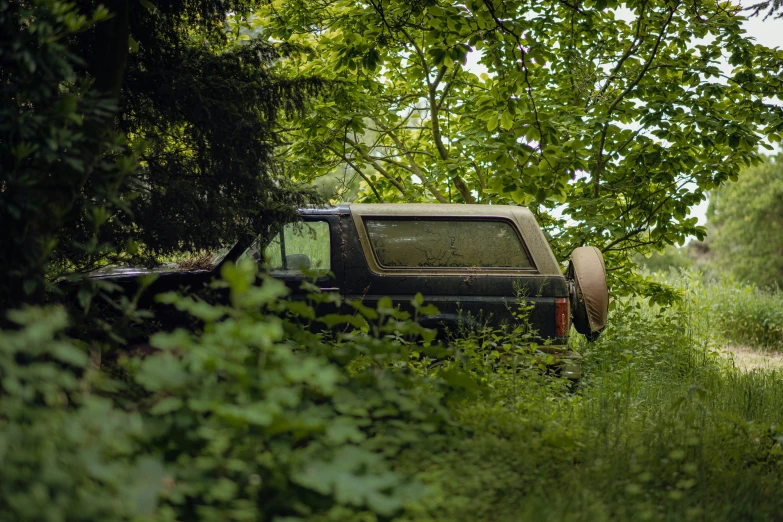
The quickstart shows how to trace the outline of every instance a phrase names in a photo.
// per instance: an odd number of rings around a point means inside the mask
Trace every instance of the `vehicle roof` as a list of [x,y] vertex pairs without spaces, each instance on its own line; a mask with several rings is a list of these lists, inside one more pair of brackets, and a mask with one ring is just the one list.
[[[381,216],[473,218],[496,218],[507,219],[517,224],[529,252],[532,256],[535,267],[540,274],[562,276],[561,270],[548,242],[534,216],[527,207],[502,205],[462,204],[352,204],[347,205],[355,220],[359,220],[363,216]],[[367,254],[369,254],[369,243],[364,234],[363,227],[357,222],[357,226]]]
[[307,207],[298,209],[298,212],[303,215],[327,215],[346,214],[350,214],[350,203],[342,203],[328,207]]
[[472,204],[411,203],[371,203],[367,204],[355,203],[340,203],[329,207],[308,207],[300,209],[300,214],[346,214],[355,213],[365,215],[431,216],[435,217],[448,216],[501,217],[509,218],[515,216],[524,220],[535,219],[527,207],[504,205]]
[[352,203],[347,206],[353,212],[364,215],[390,215],[415,216],[464,216],[487,217],[509,217],[516,216],[523,219],[534,219],[532,214],[526,207],[502,205],[472,204],[411,203],[389,204],[360,204]]

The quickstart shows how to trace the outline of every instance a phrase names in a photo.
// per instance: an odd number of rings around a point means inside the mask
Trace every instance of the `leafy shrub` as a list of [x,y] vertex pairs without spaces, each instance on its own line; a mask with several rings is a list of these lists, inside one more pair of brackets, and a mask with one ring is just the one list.
[[20,327],[14,331],[0,331],[0,521],[125,521],[154,513],[158,492],[164,488],[166,477],[161,461],[154,456],[137,456],[136,440],[143,434],[141,415],[116,409],[110,400],[95,393],[111,386],[88,368],[88,357],[75,341],[64,338],[59,334],[67,325],[66,313],[60,308],[30,308],[9,313],[9,317]]
[[[254,263],[224,268],[225,280],[214,285],[231,294],[231,306],[213,305],[190,296],[167,294],[160,298],[201,321],[203,330],[155,334],[151,343],[160,351],[143,359],[123,357],[121,365],[128,388],[106,380],[89,367],[85,350],[59,333],[67,324],[65,312],[36,309],[11,314],[12,319],[26,326],[17,332],[0,332],[0,465],[0,519],[5,520],[124,520],[146,514],[157,520],[375,520],[388,518],[422,496],[422,486],[408,474],[395,469],[395,460],[404,450],[439,441],[457,428],[442,400],[468,381],[453,370],[444,379],[421,376],[409,362],[409,348],[418,342],[416,353],[426,353],[432,335],[383,299],[376,310],[355,303],[356,314],[316,316],[311,304],[279,300],[286,290],[281,282],[267,278],[257,286]],[[299,323],[313,320],[329,325],[332,335],[313,334]],[[316,294],[314,301],[329,302],[333,295]],[[413,308],[422,308],[421,295],[412,301]]]
[[435,380],[420,379],[406,369],[407,351],[404,336],[430,333],[405,320],[405,315],[381,302],[377,310],[356,305],[357,315],[328,315],[321,318],[335,332],[351,323],[355,327],[330,339],[313,333],[278,316],[284,311],[301,319],[317,319],[311,306],[299,301],[282,306],[277,300],[287,291],[283,283],[268,277],[256,286],[255,263],[225,266],[222,274],[231,297],[231,306],[211,305],[192,297],[166,293],[161,299],[200,319],[205,327],[197,334],[182,330],[154,335],[151,342],[161,353],[129,364],[134,382],[147,393],[139,406],[144,414],[148,451],[162,454],[173,477],[173,486],[165,492],[159,520],[268,520],[278,516],[288,520],[367,520],[389,517],[420,496],[421,488],[407,475],[394,470],[393,461],[402,449],[436,439],[449,431],[449,414],[439,400],[444,391]]

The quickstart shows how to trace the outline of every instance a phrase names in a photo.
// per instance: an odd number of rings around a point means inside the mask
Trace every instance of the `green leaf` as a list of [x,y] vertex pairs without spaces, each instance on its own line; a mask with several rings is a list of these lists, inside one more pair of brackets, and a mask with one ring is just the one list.
[[394,313],[395,309],[392,300],[388,296],[384,296],[379,299],[377,306],[377,310],[379,314],[384,315],[390,315]]
[[153,457],[146,456],[140,458],[137,462],[130,481],[124,490],[135,514],[142,516],[151,516],[156,510],[158,503],[158,497],[164,487],[164,481],[168,476],[163,466],[160,461]]
[[[513,125],[513,117],[509,111],[504,111],[502,114],[500,124],[501,128],[505,130],[510,130]],[[487,130],[492,130],[491,128]]]
[[498,118],[497,114],[493,114],[487,121],[486,125],[486,129],[491,132],[495,130],[498,126]]
[[139,370],[135,378],[136,382],[149,391],[154,392],[164,390],[174,391],[185,385],[190,379],[190,377],[183,367],[181,362],[168,352],[145,358],[141,363]]
[[163,415],[168,414],[179,409],[183,406],[183,402],[181,398],[177,397],[166,397],[156,403],[150,410],[150,414],[155,415]]
[[59,342],[53,344],[51,348],[51,354],[60,361],[80,368],[85,368],[89,361],[88,355],[81,349],[67,342]]

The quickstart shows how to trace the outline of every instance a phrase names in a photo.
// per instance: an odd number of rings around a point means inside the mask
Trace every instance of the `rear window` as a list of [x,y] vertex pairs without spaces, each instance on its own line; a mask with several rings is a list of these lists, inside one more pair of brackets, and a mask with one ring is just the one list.
[[455,220],[412,220],[368,218],[364,221],[371,245],[380,266],[387,267],[420,268],[424,267],[443,268],[481,267],[488,268],[533,268],[515,227],[506,221],[465,219]]

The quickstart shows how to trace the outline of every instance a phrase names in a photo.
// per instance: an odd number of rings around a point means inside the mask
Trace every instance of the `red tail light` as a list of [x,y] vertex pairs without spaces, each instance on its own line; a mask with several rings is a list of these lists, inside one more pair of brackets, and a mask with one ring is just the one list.
[[570,327],[570,319],[569,302],[568,298],[555,298],[555,316],[556,326],[555,333],[556,337],[567,337]]

